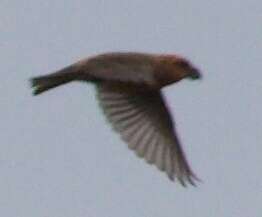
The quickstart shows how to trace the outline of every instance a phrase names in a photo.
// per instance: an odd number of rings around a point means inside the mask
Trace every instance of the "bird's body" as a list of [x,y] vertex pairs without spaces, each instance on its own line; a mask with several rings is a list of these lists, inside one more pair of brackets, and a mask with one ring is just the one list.
[[152,55],[148,55],[137,53],[107,53],[109,54],[104,54],[92,57],[88,59],[88,61],[84,60],[77,63],[81,67],[85,67],[90,74],[93,74],[94,77],[99,78],[105,79],[124,82],[146,83],[149,84],[153,81],[153,75],[152,71],[154,70],[154,58]]
[[176,177],[184,186],[188,180],[192,185],[197,178],[193,173],[188,164],[176,134],[175,129],[168,110],[161,93],[161,88],[187,77],[194,79],[200,78],[200,73],[185,59],[176,55],[164,55],[140,53],[120,52],[108,53],[95,56],[79,61],[63,69],[51,74],[34,78],[31,80],[35,95],[39,94],[47,90],[72,81],[85,81],[94,83],[97,88],[99,102],[105,114],[115,129],[128,144],[129,148],[134,149],[138,156],[145,158],[147,162],[155,164],[160,170],[164,170],[172,181]]

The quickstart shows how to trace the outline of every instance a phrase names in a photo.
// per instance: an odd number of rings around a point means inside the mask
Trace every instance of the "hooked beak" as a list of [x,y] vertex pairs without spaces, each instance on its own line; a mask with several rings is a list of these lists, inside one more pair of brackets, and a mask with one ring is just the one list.
[[190,72],[188,77],[194,80],[198,79],[202,79],[202,75],[198,69],[194,68],[192,68],[192,70]]

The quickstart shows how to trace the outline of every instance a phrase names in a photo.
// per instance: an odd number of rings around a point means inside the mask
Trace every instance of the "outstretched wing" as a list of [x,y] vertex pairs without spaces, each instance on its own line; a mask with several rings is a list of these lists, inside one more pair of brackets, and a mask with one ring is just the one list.
[[162,94],[158,91],[147,91],[135,86],[124,88],[116,83],[102,83],[104,82],[97,84],[98,98],[101,106],[106,116],[113,126],[116,131],[119,132],[123,140],[127,143],[129,148],[135,151],[138,156],[144,158],[148,163],[156,165],[158,169],[165,172],[171,180],[178,179],[183,186],[188,182],[194,185],[194,181],[198,179],[193,173],[186,159],[179,141],[176,134],[168,109],[165,104]]

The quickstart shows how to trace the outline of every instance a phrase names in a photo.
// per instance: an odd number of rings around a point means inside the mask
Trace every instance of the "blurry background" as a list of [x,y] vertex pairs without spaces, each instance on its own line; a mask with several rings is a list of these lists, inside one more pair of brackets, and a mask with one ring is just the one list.
[[[262,117],[261,113],[262,109],[262,42],[262,2],[257,0],[187,1],[142,1],[138,0],[92,1],[77,0],[73,1],[51,0],[40,1],[30,0],[0,0],[0,58],[1,66],[0,97],[0,212],[3,217],[38,217],[107,216],[194,217],[244,217],[261,215],[262,187]],[[178,184],[170,182],[165,175],[135,156],[112,130],[105,120],[96,102],[94,87],[86,84],[74,83],[59,88],[38,97],[32,97],[28,81],[30,77],[51,72],[74,62],[81,58],[102,52],[119,51],[135,51],[179,53],[189,58],[204,74],[204,80],[193,82],[186,80],[164,90],[166,97],[176,121],[178,130],[189,160],[194,170],[203,181],[197,188],[191,187],[185,189]]]

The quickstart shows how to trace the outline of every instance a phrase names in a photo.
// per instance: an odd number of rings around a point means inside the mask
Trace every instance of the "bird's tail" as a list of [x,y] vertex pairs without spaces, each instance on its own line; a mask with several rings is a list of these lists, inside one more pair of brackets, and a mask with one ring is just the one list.
[[69,66],[65,68],[56,72],[52,73],[48,75],[40,76],[31,78],[30,81],[31,85],[34,90],[33,89],[33,94],[36,95],[41,94],[41,93],[66,83],[70,82],[74,80],[77,80],[78,76],[78,74],[73,66]]

